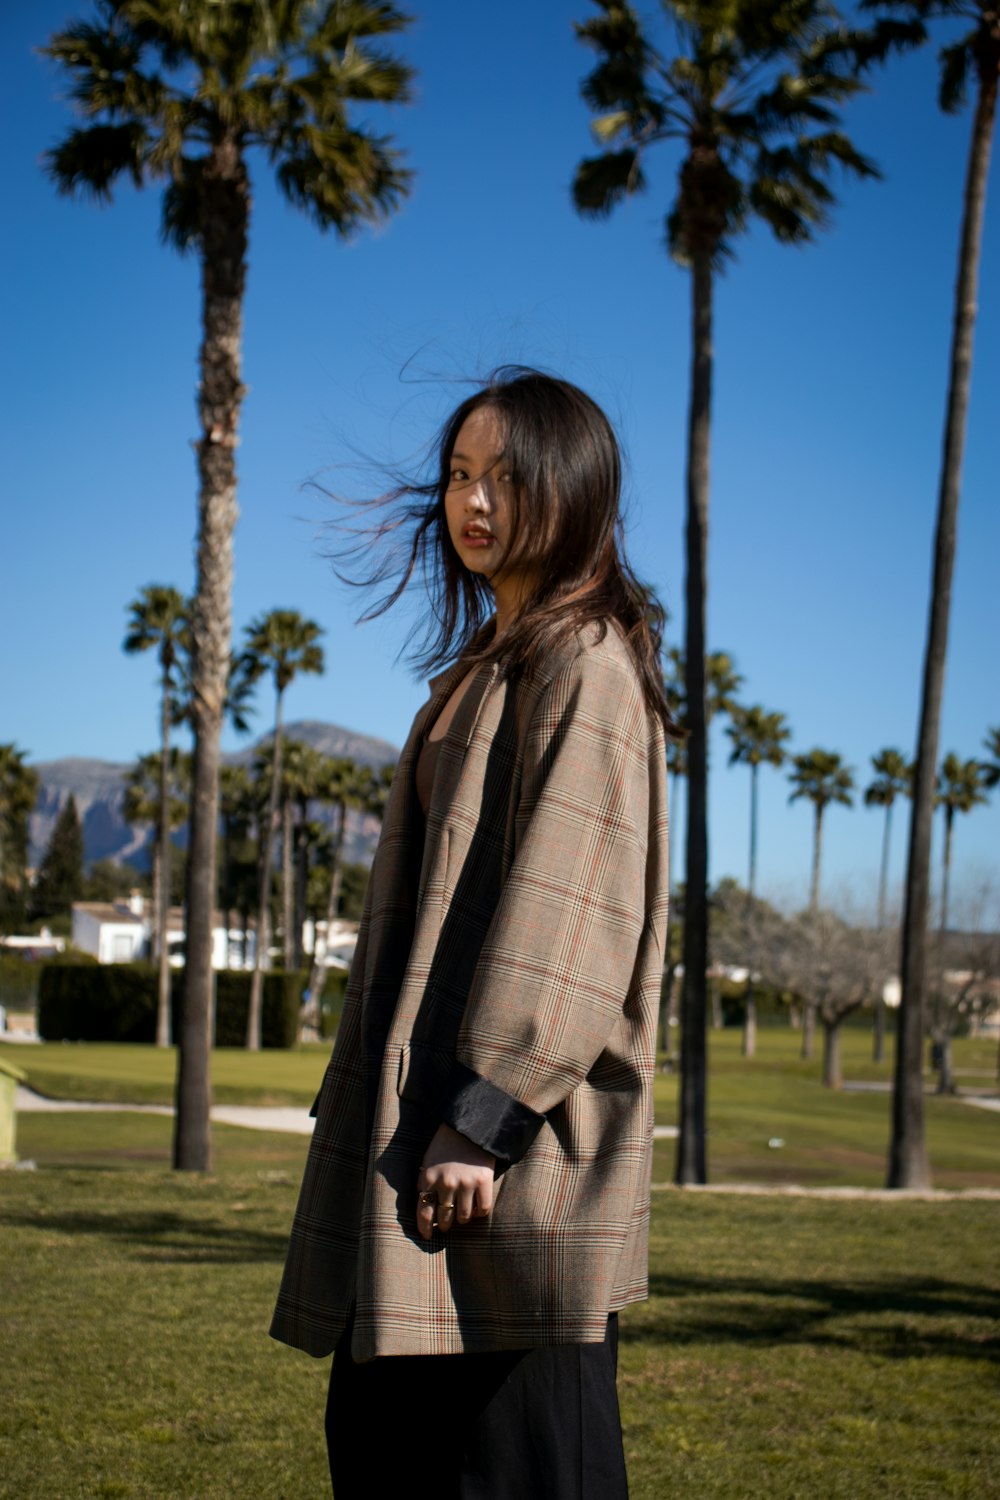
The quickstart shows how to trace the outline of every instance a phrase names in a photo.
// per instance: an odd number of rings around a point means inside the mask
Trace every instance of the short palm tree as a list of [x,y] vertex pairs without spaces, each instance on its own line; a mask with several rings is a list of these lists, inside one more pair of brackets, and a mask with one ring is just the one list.
[[220,907],[225,915],[227,967],[231,967],[230,942],[233,909],[237,906],[243,915],[241,951],[241,963],[245,968],[247,953],[248,912],[253,900],[245,895],[247,883],[241,876],[246,870],[250,829],[256,815],[256,800],[249,772],[244,765],[229,763],[222,766],[220,772],[220,813],[223,831],[220,891]]
[[309,819],[310,804],[318,798],[323,785],[325,767],[328,757],[305,741],[288,741],[284,747],[284,766],[282,784],[282,892],[286,968],[301,969],[303,961],[303,925],[305,920],[311,823]]
[[24,915],[26,888],[26,870],[28,847],[28,821],[37,801],[39,782],[38,773],[25,763],[25,752],[17,749],[15,742],[0,744],[0,930],[7,925],[15,926]]
[[158,884],[154,882],[155,896],[154,947],[158,962],[158,993],[156,1046],[170,1046],[170,980],[167,932],[170,880],[170,732],[176,704],[178,666],[189,642],[189,603],[173,586],[147,585],[129,605],[129,616],[123,648],[129,655],[156,649],[160,671],[160,777],[157,838]]
[[[170,1027],[170,988],[167,922],[170,900],[168,847],[171,833],[183,827],[189,818],[191,758],[176,747],[170,747],[165,758],[162,751],[144,755],[125,773],[122,812],[126,822],[132,825],[150,825],[153,830],[152,855],[152,879],[154,922],[154,934],[162,946],[159,950],[161,974],[165,958],[167,962],[167,984],[158,986],[157,1045],[169,1045]],[[167,1043],[159,1042],[162,1035],[167,1035]]]
[[[876,775],[864,792],[864,805],[885,807],[878,899],[878,923],[880,932],[885,929],[889,857],[891,841],[891,818],[894,802],[899,794],[911,795],[913,767],[897,749],[886,748],[870,759]],[[873,1061],[883,1061],[885,1046],[885,1004],[880,995],[875,1001],[875,1020],[873,1050]]]
[[[367,766],[359,766],[350,758],[324,757],[316,799],[334,810],[334,822],[326,848],[324,862],[329,872],[325,917],[326,946],[329,947],[332,928],[338,910],[342,879],[342,861],[348,808],[370,813],[381,819],[385,807],[394,767],[386,767],[377,773]],[[321,956],[318,943],[314,943],[313,955],[308,986],[311,1004],[319,1015],[325,973],[325,954]]]
[[815,816],[813,857],[810,891],[810,910],[815,912],[819,905],[823,820],[824,811],[832,802],[852,807],[853,772],[845,766],[839,753],[814,748],[809,753],[792,756],[793,769],[788,777],[794,788],[789,798],[790,803],[802,797],[813,803]]
[[[734,703],[730,711],[731,722],[725,731],[734,744],[728,764],[749,764],[751,772],[749,866],[748,888],[751,908],[756,891],[758,804],[758,771],[761,763],[780,768],[787,757],[783,746],[791,734],[783,713],[777,712],[767,713],[760,704],[742,708]],[[742,1050],[744,1057],[754,1057],[756,1048],[756,1009],[753,985],[754,955],[751,950],[746,992]]]
[[165,239],[182,250],[195,249],[202,265],[202,334],[198,396],[201,435],[196,446],[199,476],[197,576],[192,612],[192,659],[195,760],[187,903],[187,967],[177,1089],[174,1165],[186,1169],[210,1169],[212,933],[216,888],[219,744],[230,657],[233,538],[237,513],[235,458],[242,398],[242,316],[251,197],[248,156],[257,148],[275,170],[279,189],[320,227],[347,238],[362,224],[384,220],[408,191],[409,175],[387,139],[350,122],[349,109],[407,100],[411,71],[385,51],[381,40],[405,28],[408,19],[387,0],[116,0],[95,0],[93,20],[76,22],[53,36],[44,51],[70,79],[72,99],[82,120],[46,158],[59,191],[88,193],[106,201],[117,179],[164,183],[162,222]]
[[708,919],[707,733],[705,644],[714,283],[720,268],[752,217],[763,220],[781,243],[807,243],[826,222],[833,195],[828,180],[835,167],[864,177],[876,171],[840,129],[839,105],[859,89],[849,38],[827,0],[785,0],[780,4],[727,0],[662,0],[671,51],[654,46],[649,29],[626,0],[595,0],[597,15],[575,27],[579,38],[597,54],[597,64],[582,86],[583,97],[596,116],[592,129],[603,150],[579,165],[573,187],[575,206],[584,215],[604,217],[626,196],[643,190],[645,153],[666,141],[676,141],[681,155],[677,194],[666,218],[669,252],[691,272],[692,336],[687,462],[685,641],[689,743],[681,1099],[676,1179],[680,1183],[705,1182],[706,982]]
[[885,927],[892,810],[898,795],[910,795],[912,787],[913,767],[897,749],[885,748],[870,760],[876,777],[865,790],[863,799],[866,806],[877,806],[885,809],[880,870],[878,905],[878,921],[880,929]]
[[323,650],[317,643],[322,631],[317,623],[305,619],[295,610],[275,609],[255,619],[246,629],[242,661],[250,681],[270,674],[275,688],[275,713],[272,746],[272,768],[270,798],[263,829],[257,936],[247,1031],[247,1048],[259,1051],[261,1044],[263,973],[267,950],[268,912],[275,829],[281,792],[282,764],[282,718],[284,694],[295,677],[301,673],[321,674],[324,668]]
[[779,768],[784,764],[787,752],[783,748],[791,733],[784,714],[777,712],[767,713],[760,704],[742,708],[734,704],[731,714],[732,720],[726,731],[733,744],[728,764],[748,764],[751,772],[750,844],[748,889],[752,897],[756,892],[758,785],[758,772],[760,765],[767,764]]
[[938,779],[935,796],[935,805],[944,808],[945,832],[943,848],[943,859],[940,931],[942,935],[947,931],[953,828],[956,813],[969,813],[975,806],[984,804],[987,800],[984,791],[984,777],[982,764],[974,759],[963,761],[953,753],[949,753],[943,760]]
[[[909,45],[927,40],[931,24],[939,20],[947,27],[940,57],[939,104],[949,114],[964,106],[970,82],[976,93],[964,189],[953,310],[946,411],[938,489],[932,585],[928,611],[905,892],[901,972],[901,1003],[898,1014],[892,1122],[887,1178],[889,1188],[926,1190],[931,1181],[924,1134],[922,1064],[924,1018],[927,1010],[927,935],[930,919],[931,839],[961,481],[972,373],[973,346],[987,183],[1000,79],[1000,28],[996,0],[862,0],[862,8],[900,26]],[[955,37],[954,23],[972,27]]]

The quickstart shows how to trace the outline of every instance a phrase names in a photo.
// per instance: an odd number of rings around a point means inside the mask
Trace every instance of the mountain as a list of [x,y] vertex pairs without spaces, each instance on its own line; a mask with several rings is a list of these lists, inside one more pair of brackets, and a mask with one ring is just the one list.
[[[60,808],[72,793],[75,798],[83,832],[86,864],[106,858],[148,868],[153,829],[144,825],[128,825],[122,814],[123,782],[131,764],[72,757],[34,765],[40,780],[39,798],[29,823],[29,864],[37,868],[51,837]],[[303,740],[324,754],[352,759],[375,768],[398,760],[399,750],[388,742],[323,722],[310,720],[293,722],[285,726],[285,738]],[[345,839],[345,857],[348,862],[369,862],[378,836],[378,819],[349,811]],[[259,748],[271,741],[270,731],[239,752],[223,756],[225,763],[250,764]]]

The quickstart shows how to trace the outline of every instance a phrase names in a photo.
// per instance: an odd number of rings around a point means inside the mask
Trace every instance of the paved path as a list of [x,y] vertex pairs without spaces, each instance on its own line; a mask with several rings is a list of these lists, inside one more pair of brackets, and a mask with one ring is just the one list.
[[[275,1107],[216,1105],[211,1109],[211,1119],[217,1123],[253,1129],[310,1135],[315,1123],[304,1107]],[[74,1112],[85,1111],[141,1113],[173,1116],[173,1106],[160,1105],[49,1099],[23,1086],[18,1086],[16,1093],[16,1107],[19,1112]],[[655,1126],[654,1137],[664,1139],[675,1138],[679,1132],[675,1126]]]
[[[211,1109],[211,1118],[214,1122],[254,1129],[310,1135],[315,1123],[309,1116],[306,1107],[263,1107],[228,1105],[216,1105]],[[161,1105],[48,1099],[23,1086],[18,1086],[16,1093],[16,1107],[19,1112],[70,1112],[89,1111],[150,1114],[173,1116],[173,1106]]]
[[[843,1187],[810,1188],[793,1185],[753,1184],[714,1184],[678,1188],[672,1183],[652,1183],[652,1192],[671,1191],[693,1193],[812,1197],[839,1200],[863,1199],[896,1202],[918,1199],[937,1201],[955,1199],[1000,1201],[1000,1189],[934,1190],[923,1192]],[[303,1107],[265,1107],[220,1105],[212,1108],[211,1117],[214,1122],[247,1128],[309,1135],[315,1123]],[[17,1086],[15,1107],[23,1112],[68,1112],[89,1111],[173,1115],[173,1106],[48,1099],[23,1086]],[[676,1138],[677,1127],[660,1125],[654,1128],[654,1136],[659,1139]],[[970,1098],[964,1102],[1000,1110],[1000,1099],[987,1100]]]

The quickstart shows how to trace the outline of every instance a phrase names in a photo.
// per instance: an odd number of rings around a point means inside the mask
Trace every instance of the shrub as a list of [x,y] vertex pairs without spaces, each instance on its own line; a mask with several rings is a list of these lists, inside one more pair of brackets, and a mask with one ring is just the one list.
[[38,992],[38,1031],[45,1040],[151,1042],[155,1040],[157,991],[157,969],[149,963],[98,965],[47,962],[42,972]]
[[17,953],[0,953],[0,1004],[9,1011],[35,1011],[37,988],[41,967],[38,962],[29,960]]
[[[309,976],[297,971],[270,970],[265,972],[262,1001],[262,1045],[266,1048],[291,1048],[297,1040],[301,996]],[[242,1047],[246,1041],[252,974],[247,971],[228,970],[217,973],[216,996],[215,1046]]]
[[[155,1039],[157,1000],[157,968],[149,963],[99,965],[54,963],[43,966],[38,991],[38,1030],[46,1040],[110,1041],[152,1043]],[[290,1048],[297,1040],[300,1000],[308,977],[300,972],[268,971],[263,978],[262,1042],[268,1048]],[[215,1045],[240,1047],[245,1044],[251,977],[246,971],[219,971],[216,976]],[[172,971],[172,1034],[178,1034],[183,990],[183,970]]]

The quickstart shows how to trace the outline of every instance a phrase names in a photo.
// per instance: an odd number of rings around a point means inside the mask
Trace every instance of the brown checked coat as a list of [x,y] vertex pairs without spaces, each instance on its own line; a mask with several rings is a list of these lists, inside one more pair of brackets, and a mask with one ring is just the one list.
[[[549,651],[530,673],[513,680],[497,667],[484,666],[470,689],[471,712],[458,714],[443,741],[426,826],[416,794],[413,772],[423,736],[466,671],[461,662],[433,682],[401,755],[371,876],[339,1033],[314,1111],[316,1123],[271,1333],[316,1356],[332,1351],[354,1304],[353,1357],[499,1350],[603,1340],[608,1313],[646,1296],[654,1048],[667,915],[667,814],[663,731],[645,705],[633,663],[616,625],[599,640],[596,626]],[[494,1213],[424,1242],[415,1229],[416,1178],[425,1149],[443,1119],[498,1157]]]

